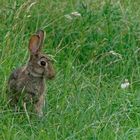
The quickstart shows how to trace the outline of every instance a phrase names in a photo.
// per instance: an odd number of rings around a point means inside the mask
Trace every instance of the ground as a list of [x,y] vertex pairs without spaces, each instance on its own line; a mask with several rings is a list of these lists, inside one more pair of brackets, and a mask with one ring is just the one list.
[[[1,1],[0,2],[0,87],[1,91],[0,100],[0,139],[3,140],[140,140],[140,6],[140,0],[124,0],[66,0],[43,0],[39,1],[35,0],[19,0],[15,1],[9,0]],[[45,82],[47,86],[46,99],[46,106],[44,109],[44,115],[42,118],[30,117],[30,112],[14,112],[7,106],[6,93],[6,84],[8,77],[12,70],[23,65],[27,62],[29,56],[28,49],[29,37],[38,29],[43,29],[46,33],[46,38],[43,51],[49,54],[54,61],[56,76],[54,80]],[[130,86],[122,90],[121,85],[127,78]],[[73,14],[71,12],[78,12]]]

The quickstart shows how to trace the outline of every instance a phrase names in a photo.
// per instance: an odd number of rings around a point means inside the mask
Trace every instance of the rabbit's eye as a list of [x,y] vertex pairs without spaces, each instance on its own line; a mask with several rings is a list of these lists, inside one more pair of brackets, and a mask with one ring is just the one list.
[[44,65],[45,67],[46,63],[45,61],[41,61],[40,63],[43,67]]

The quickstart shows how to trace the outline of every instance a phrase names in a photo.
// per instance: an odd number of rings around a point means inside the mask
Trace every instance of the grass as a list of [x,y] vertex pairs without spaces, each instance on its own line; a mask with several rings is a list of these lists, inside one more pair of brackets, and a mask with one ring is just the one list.
[[[38,1],[26,0],[28,1],[20,0],[15,1],[9,0],[1,1],[0,2],[0,35],[0,87],[1,91],[0,106],[0,139],[3,140],[88,140],[140,140],[140,53],[140,13],[139,0],[104,0],[100,1],[96,0],[51,0],[53,1],[46,0]],[[28,58],[28,51],[27,49],[30,36],[39,28],[44,29],[46,33],[46,37],[44,51],[52,56],[55,61],[54,65],[57,72],[56,78],[52,81],[47,82],[48,91],[46,95],[46,107],[44,110],[44,115],[41,119],[35,118],[31,118],[24,112],[13,112],[7,107],[6,94],[5,92],[7,79],[12,70],[26,63]],[[64,17],[74,11],[78,11],[82,17],[75,17],[71,20]],[[124,79],[128,79],[130,83],[130,87],[122,90],[120,86]]]

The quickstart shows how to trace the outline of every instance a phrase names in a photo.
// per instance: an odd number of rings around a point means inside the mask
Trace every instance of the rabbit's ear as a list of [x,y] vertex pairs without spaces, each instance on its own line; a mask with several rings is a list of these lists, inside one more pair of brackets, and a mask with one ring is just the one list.
[[30,53],[35,54],[39,51],[40,39],[41,38],[37,35],[32,35],[29,42],[29,49]]
[[40,37],[40,41],[39,48],[41,49],[43,44],[44,38],[44,31],[43,30],[39,30],[35,33]]

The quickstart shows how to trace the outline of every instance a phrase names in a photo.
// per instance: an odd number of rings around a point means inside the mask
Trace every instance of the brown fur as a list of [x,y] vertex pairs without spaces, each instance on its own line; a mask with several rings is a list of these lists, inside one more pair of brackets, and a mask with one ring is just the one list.
[[23,102],[32,102],[34,105],[34,109],[36,113],[40,116],[43,114],[42,110],[44,103],[44,99],[45,83],[45,79],[50,79],[54,77],[55,75],[54,69],[52,64],[50,60],[47,55],[42,53],[41,50],[44,38],[44,32],[41,30],[39,30],[36,34],[31,36],[31,38],[29,42],[29,46],[30,58],[27,64],[27,65],[17,69],[13,72],[11,74],[8,81],[8,96],[9,96],[11,101],[10,101],[12,105],[17,105],[17,103],[23,92]]

